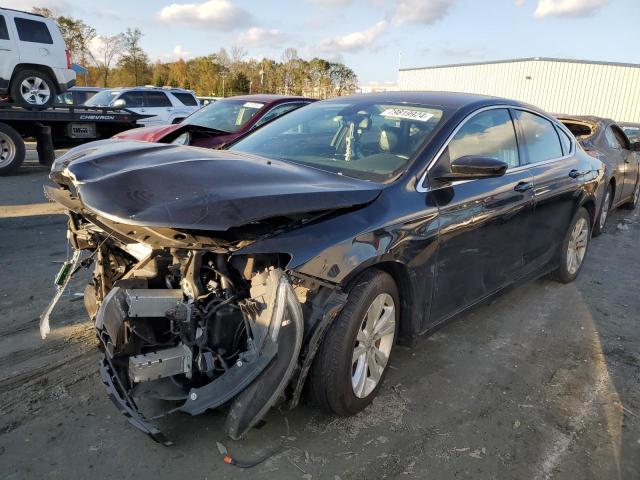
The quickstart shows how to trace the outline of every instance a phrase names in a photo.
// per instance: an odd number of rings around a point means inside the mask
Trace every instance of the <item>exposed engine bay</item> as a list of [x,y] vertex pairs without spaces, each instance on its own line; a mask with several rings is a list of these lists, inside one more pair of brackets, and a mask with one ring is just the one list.
[[[299,401],[305,377],[326,325],[344,303],[343,293],[283,269],[287,259],[280,255],[233,255],[242,241],[211,241],[212,245],[196,248],[151,246],[122,234],[128,227],[87,213],[69,190],[49,188],[46,194],[70,209],[68,239],[76,253],[72,263],[63,267],[63,289],[71,275],[83,267],[92,268],[92,277],[84,292],[85,307],[95,326],[104,356],[100,370],[108,394],[133,425],[165,444],[172,444],[151,421],[170,413],[181,412],[197,415],[209,409],[223,406],[228,409],[226,432],[236,440],[260,420],[277,401],[286,400],[292,408]],[[160,414],[144,415],[138,405],[148,400],[164,400],[167,406]],[[43,338],[48,334],[51,305],[40,321]],[[157,232],[155,238],[147,237],[150,243],[158,242]]]

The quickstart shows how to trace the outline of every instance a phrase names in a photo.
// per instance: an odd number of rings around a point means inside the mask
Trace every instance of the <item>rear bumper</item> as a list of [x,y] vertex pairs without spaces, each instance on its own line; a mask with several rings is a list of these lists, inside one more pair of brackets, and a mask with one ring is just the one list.
[[58,93],[62,93],[66,91],[71,87],[75,86],[76,80],[76,72],[70,69],[62,68],[55,68],[53,69],[58,90]]

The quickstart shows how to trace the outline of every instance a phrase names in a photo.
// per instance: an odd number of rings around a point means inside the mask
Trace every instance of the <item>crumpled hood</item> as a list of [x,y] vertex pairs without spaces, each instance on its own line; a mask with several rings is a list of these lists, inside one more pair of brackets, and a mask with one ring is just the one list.
[[382,185],[350,178],[304,166],[241,153],[164,144],[117,140],[104,140],[76,147],[57,159],[52,168],[51,178],[58,183],[73,183],[83,205],[91,211],[117,222],[153,227],[223,231],[259,220],[279,216],[352,207],[373,201],[382,189]]

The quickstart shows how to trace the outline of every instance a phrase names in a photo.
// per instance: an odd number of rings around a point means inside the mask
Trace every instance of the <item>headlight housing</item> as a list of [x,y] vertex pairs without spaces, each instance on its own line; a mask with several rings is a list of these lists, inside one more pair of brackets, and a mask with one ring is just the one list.
[[191,139],[191,135],[189,132],[185,132],[180,135],[174,139],[171,143],[171,144],[184,145],[189,145]]

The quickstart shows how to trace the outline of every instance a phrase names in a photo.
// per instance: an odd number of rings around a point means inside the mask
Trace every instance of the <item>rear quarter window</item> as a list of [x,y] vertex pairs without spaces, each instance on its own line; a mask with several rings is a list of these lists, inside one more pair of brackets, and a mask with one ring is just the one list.
[[571,151],[571,142],[570,138],[562,129],[558,128],[557,127],[557,131],[560,139],[562,150],[564,155],[568,155]]
[[9,40],[8,27],[7,29],[6,21],[4,16],[0,15],[0,40]]
[[198,102],[194,96],[188,93],[176,92],[172,92],[172,93],[183,105],[188,106],[198,106]]
[[15,19],[15,23],[19,39],[22,41],[28,42],[48,44],[53,44],[51,34],[45,22],[16,17]]

